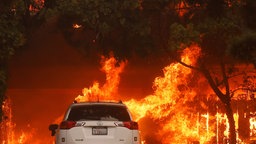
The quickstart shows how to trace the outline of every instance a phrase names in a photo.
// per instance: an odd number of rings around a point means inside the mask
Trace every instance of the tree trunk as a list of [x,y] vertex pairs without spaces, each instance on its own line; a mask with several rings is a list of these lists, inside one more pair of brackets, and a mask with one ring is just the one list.
[[6,83],[7,79],[5,78],[7,78],[7,74],[6,70],[7,68],[6,64],[5,64],[0,61],[0,124],[2,121],[2,119],[4,115],[3,116],[3,111],[2,107],[3,103],[6,98],[5,93],[7,88],[7,84]]
[[236,142],[236,136],[235,123],[233,115],[233,113],[230,102],[229,102],[225,104],[225,107],[228,120],[229,124],[229,128],[230,136],[229,134],[230,144],[235,144]]
[[222,71],[222,75],[224,80],[224,84],[226,88],[226,93],[228,94],[223,94],[221,90],[218,87],[218,86],[213,79],[210,73],[203,64],[202,67],[202,71],[209,83],[211,87],[215,93],[219,98],[224,105],[225,105],[226,113],[228,119],[229,125],[229,134],[230,144],[235,144],[236,142],[236,136],[235,123],[233,115],[233,111],[231,105],[231,99],[228,80],[228,77],[226,76],[224,63],[221,63]]

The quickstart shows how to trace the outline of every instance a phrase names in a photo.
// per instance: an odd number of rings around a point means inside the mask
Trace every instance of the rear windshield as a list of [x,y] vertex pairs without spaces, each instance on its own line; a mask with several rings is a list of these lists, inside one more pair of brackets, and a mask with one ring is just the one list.
[[81,106],[76,106],[72,107],[67,120],[73,121],[90,120],[97,120],[114,121],[131,121],[130,116],[126,108],[127,107],[122,106],[108,105],[85,105]]

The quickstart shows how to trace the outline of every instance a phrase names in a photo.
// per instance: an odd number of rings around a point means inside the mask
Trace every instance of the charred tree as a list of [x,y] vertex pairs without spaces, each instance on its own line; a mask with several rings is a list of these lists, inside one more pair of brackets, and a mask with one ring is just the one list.
[[[204,61],[203,59],[199,59],[199,66],[197,67],[189,65],[179,60],[178,59],[179,63],[180,63],[185,66],[198,71],[203,74],[212,89],[217,96],[224,105],[225,111],[228,119],[229,125],[229,136],[230,142],[231,144],[235,144],[236,142],[236,135],[235,122],[231,103],[232,97],[233,96],[231,92],[229,82],[229,78],[226,72],[225,64],[222,61],[219,66],[221,67],[221,80],[218,80],[214,77],[212,75],[210,71],[211,69],[208,67],[206,65],[203,61]],[[220,87],[220,85],[224,86],[225,92],[224,94],[219,87]]]
[[207,80],[208,80],[209,84],[218,97],[225,106],[226,113],[230,127],[229,126],[230,138],[230,142],[231,144],[235,144],[236,142],[236,136],[235,123],[233,115],[233,111],[231,105],[231,97],[232,97],[230,93],[230,88],[227,75],[226,74],[225,67],[224,63],[221,63],[222,71],[222,76],[224,84],[225,90],[226,88],[226,92],[225,94],[218,88],[218,84],[214,81],[212,76],[211,75],[208,69],[204,66],[202,66],[201,72],[202,72]]

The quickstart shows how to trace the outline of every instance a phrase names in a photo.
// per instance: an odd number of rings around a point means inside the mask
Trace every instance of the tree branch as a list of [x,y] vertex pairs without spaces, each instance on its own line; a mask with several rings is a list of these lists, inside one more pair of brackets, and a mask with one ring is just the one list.
[[201,70],[202,70],[201,72],[203,73],[205,77],[208,81],[211,87],[216,94],[223,103],[226,104],[230,102],[230,97],[228,97],[224,94],[222,93],[220,89],[219,89],[217,85],[214,81],[209,71],[204,65],[203,63],[201,66]]
[[187,64],[178,59],[176,59],[177,62],[188,68],[190,68],[194,70],[201,71],[201,69],[197,67],[190,65]]
[[230,95],[230,88],[227,75],[226,74],[226,70],[225,65],[222,59],[220,64],[221,68],[221,71],[223,79],[224,84],[226,89],[226,97]]

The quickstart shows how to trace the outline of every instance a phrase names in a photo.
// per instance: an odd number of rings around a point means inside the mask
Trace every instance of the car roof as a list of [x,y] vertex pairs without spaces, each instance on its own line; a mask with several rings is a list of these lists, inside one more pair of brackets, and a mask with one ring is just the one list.
[[88,101],[86,102],[75,102],[70,105],[70,107],[76,106],[91,105],[110,105],[123,106],[127,106],[121,102],[123,101],[116,102],[110,101]]

